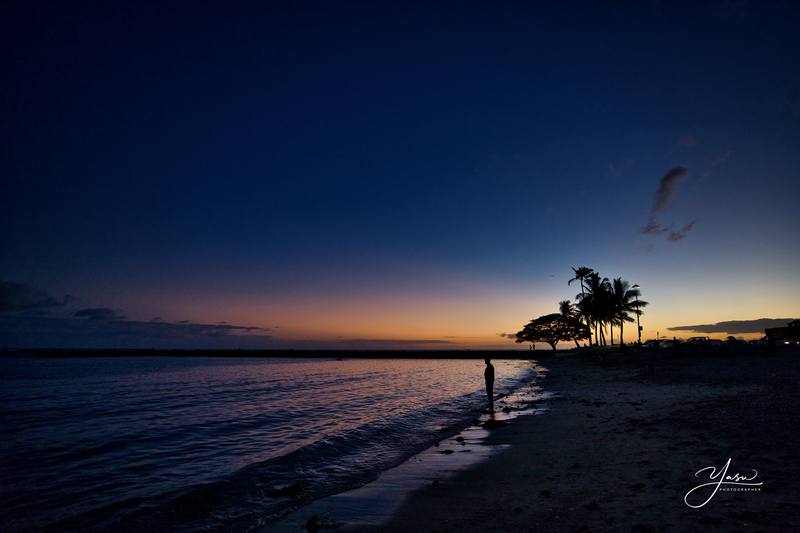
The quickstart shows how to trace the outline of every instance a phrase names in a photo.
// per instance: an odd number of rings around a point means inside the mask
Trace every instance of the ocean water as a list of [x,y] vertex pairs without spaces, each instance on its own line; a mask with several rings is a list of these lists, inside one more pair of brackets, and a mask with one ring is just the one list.
[[[0,359],[0,531],[92,531],[96,530],[249,531],[315,499],[361,485],[447,434],[463,427],[485,406],[482,360],[153,358]],[[506,394],[532,378],[532,365],[526,361],[496,360],[495,394]],[[280,489],[292,484],[301,489],[295,494],[280,494]]]

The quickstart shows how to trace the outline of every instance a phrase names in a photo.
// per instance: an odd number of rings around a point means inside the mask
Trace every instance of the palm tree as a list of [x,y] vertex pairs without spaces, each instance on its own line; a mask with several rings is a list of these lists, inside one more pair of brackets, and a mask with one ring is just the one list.
[[[576,319],[580,320],[574,304],[569,300],[563,300],[559,302],[559,311],[562,316],[571,319]],[[577,338],[574,339],[577,348],[581,348]]]
[[559,311],[563,316],[573,317],[575,313],[574,310],[574,306],[570,300],[563,300],[559,302]]
[[579,301],[579,307],[589,318],[588,324],[591,330],[592,323],[594,324],[595,338],[595,344],[600,345],[605,345],[604,323],[608,321],[611,314],[609,311],[611,298],[609,296],[611,290],[609,282],[607,278],[601,278],[597,272],[592,271],[586,278],[582,293],[575,296]]
[[612,319],[612,325],[614,321],[620,326],[620,345],[624,345],[623,330],[625,322],[633,322],[634,318],[629,313],[637,316],[642,313],[640,308],[648,305],[649,303],[638,299],[641,293],[638,288],[631,288],[630,283],[619,277],[613,280],[610,293],[611,297]]
[[[578,302],[582,301],[584,293],[584,283],[588,276],[593,273],[593,269],[583,266],[578,268],[572,267],[575,276],[567,282],[569,286],[574,281],[579,281],[581,288],[581,298]],[[580,317],[586,320],[587,325],[591,330],[590,320],[589,315],[582,312],[579,307],[579,313]],[[589,337],[589,347],[592,344],[591,335]]]

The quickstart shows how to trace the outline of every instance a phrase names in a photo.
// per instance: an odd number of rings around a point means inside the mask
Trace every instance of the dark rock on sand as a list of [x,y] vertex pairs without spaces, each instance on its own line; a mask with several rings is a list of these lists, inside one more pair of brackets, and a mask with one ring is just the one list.
[[443,450],[438,453],[442,454],[447,455],[454,453],[454,452],[455,451],[447,449],[449,450]]
[[319,519],[316,515],[312,515],[307,521],[305,525],[305,529],[310,533],[318,533],[320,529],[320,523]]
[[463,442],[464,442],[464,438],[462,436],[458,436],[455,440],[460,443]]

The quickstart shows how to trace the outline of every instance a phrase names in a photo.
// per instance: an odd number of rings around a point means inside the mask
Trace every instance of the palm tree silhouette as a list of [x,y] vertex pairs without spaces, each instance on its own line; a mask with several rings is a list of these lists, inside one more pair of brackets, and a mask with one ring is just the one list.
[[[559,302],[559,311],[561,315],[569,319],[576,319],[580,320],[574,304],[569,300],[563,300]],[[574,341],[576,345],[576,348],[581,348],[577,338],[575,338]]]
[[570,300],[563,300],[559,302],[559,311],[563,316],[573,317],[575,314],[574,306]]
[[[576,347],[580,348],[579,340],[587,339],[590,348],[592,344],[592,331],[594,335],[594,346],[607,346],[605,327],[609,326],[610,344],[614,344],[614,327],[619,326],[619,344],[624,346],[624,324],[636,320],[638,326],[642,312],[641,308],[648,306],[648,302],[639,299],[641,295],[638,285],[633,285],[619,276],[611,281],[590,268],[583,266],[578,268],[572,267],[574,277],[568,281],[568,286],[574,281],[580,282],[581,292],[575,296],[576,304],[569,300],[559,301],[559,313],[544,316],[551,322],[571,327],[577,324],[583,332],[579,334],[576,330],[569,333],[568,339],[575,341]],[[517,342],[523,342],[530,335],[524,330],[517,334]],[[541,324],[537,324],[538,329],[547,329]],[[641,328],[639,328],[639,342],[641,342]]]
[[[574,273],[574,277],[568,281],[568,286],[574,281],[579,281],[581,289],[581,298],[578,302],[582,301],[585,290],[584,285],[586,278],[593,273],[593,269],[583,266],[577,268],[571,267]],[[584,313],[579,306],[579,318],[586,320],[587,325],[591,330],[590,317],[588,313]],[[589,346],[592,345],[591,335],[589,335]]]
[[611,285],[611,305],[613,318],[611,323],[616,322],[620,329],[620,345],[624,344],[623,332],[625,322],[633,322],[634,320],[630,313],[637,317],[642,313],[640,308],[648,305],[648,302],[637,299],[641,294],[637,286],[633,289],[629,282],[619,277],[614,279]]
[[592,271],[586,278],[583,292],[575,297],[579,300],[579,306],[585,314],[589,316],[590,322],[589,326],[594,325],[595,337],[595,344],[600,345],[605,345],[604,323],[609,320],[611,315],[610,308],[610,284],[607,278],[601,278],[597,272]]

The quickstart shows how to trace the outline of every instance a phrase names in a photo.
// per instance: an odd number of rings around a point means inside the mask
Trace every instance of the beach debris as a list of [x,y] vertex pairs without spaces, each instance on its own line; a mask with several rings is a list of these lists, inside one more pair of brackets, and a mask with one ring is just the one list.
[[464,440],[463,436],[457,436],[455,440],[460,443],[464,442],[465,438]]
[[445,450],[443,450],[439,452],[440,454],[447,455],[454,453],[454,451],[449,449]]
[[273,498],[289,496],[295,496],[303,490],[304,486],[302,482],[298,481],[286,486],[278,488],[270,489],[264,492],[266,495]]

